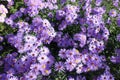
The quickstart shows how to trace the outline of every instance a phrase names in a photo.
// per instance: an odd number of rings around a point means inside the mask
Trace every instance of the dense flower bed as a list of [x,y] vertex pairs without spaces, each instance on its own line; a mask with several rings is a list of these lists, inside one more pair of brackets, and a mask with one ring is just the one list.
[[119,65],[120,61],[120,27],[120,17],[119,10],[120,12],[119,4],[120,6],[119,0],[61,0],[19,0],[21,1],[13,0],[9,0],[5,1],[0,1],[0,59],[0,80],[119,80],[120,78],[117,74],[120,74],[120,69]]

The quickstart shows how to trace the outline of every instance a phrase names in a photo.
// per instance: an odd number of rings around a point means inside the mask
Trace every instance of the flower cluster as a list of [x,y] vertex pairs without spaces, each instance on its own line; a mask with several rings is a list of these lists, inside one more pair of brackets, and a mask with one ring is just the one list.
[[[105,56],[101,54],[104,50],[110,34],[108,29],[106,28],[105,23],[103,19],[103,16],[106,11],[105,7],[104,6],[100,7],[102,0],[96,0],[96,4],[94,8],[91,6],[92,0],[79,0],[81,1],[75,0],[41,0],[24,0],[24,4],[25,6],[24,8],[22,7],[14,13],[9,16],[10,17],[5,18],[5,24],[6,24],[12,28],[18,30],[14,33],[12,33],[5,36],[5,39],[6,37],[8,43],[16,49],[16,50],[5,56],[2,61],[4,63],[0,66],[4,66],[4,70],[0,74],[0,80],[37,80],[38,76],[42,76],[42,80],[43,80],[44,76],[48,76],[55,72],[62,73],[60,72],[66,73],[64,72],[74,73],[80,76],[67,76],[69,80],[86,80],[85,76],[81,76],[82,73],[86,73],[92,71],[96,71],[100,69],[104,69],[108,68],[108,65],[104,62],[106,62],[106,58]],[[105,71],[105,73],[97,78],[97,80],[114,80],[114,78],[110,72],[110,69],[109,71]],[[113,17],[117,17],[117,13],[114,9],[109,12],[109,16]],[[2,12],[0,12],[6,16],[7,10],[2,4],[1,6]],[[54,50],[56,49],[57,55],[52,50],[50,46],[53,43],[57,44],[55,45]],[[112,57],[111,60],[113,62],[117,62],[117,57]],[[12,4],[15,2],[12,0],[10,0],[8,4]],[[77,32],[72,32],[76,27],[77,25],[78,30],[75,31]],[[118,35],[116,40],[120,41],[120,35]],[[70,28],[72,27],[71,32],[67,31],[66,30]],[[2,42],[4,38],[0,37],[0,42]],[[119,20],[118,18],[118,23],[116,24],[119,24]]]

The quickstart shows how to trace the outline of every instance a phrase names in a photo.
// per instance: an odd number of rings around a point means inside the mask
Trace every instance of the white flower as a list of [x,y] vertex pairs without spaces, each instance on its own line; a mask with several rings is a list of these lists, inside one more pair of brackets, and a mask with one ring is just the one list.
[[37,59],[39,61],[37,62],[43,63],[45,63],[50,59],[46,56],[48,55],[40,54]]
[[48,55],[50,52],[48,48],[44,46],[45,47],[41,47],[40,50],[40,54],[43,54]]
[[8,12],[8,11],[5,7],[5,6],[1,4],[0,7],[0,21],[2,24],[5,20],[6,15]]
[[25,35],[24,39],[26,43],[27,42],[30,43],[34,43],[38,40],[37,39],[35,36],[31,35]]
[[0,21],[2,24],[5,20],[5,18],[1,16],[0,17]]
[[78,74],[82,73],[83,68],[83,64],[82,63],[78,65],[76,69],[76,71]]
[[44,19],[42,23],[43,23],[43,27],[50,27],[51,26],[50,22],[46,19]]

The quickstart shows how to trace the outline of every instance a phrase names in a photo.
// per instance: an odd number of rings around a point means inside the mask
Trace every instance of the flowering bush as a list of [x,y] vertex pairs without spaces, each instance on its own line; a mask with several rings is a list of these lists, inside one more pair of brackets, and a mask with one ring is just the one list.
[[120,61],[120,32],[120,17],[119,10],[120,12],[119,5],[120,5],[119,0],[61,0],[8,0],[6,1],[0,1],[0,54],[0,80],[119,80],[120,78],[118,74],[120,74],[120,69],[119,65]]

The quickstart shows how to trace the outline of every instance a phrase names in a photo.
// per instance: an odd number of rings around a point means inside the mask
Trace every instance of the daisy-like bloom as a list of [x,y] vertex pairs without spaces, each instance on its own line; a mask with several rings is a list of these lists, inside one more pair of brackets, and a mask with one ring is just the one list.
[[66,58],[66,49],[62,49],[60,50],[58,55],[62,58],[64,58],[62,59]]
[[48,55],[50,53],[49,49],[45,46],[44,46],[40,48],[40,54],[43,54]]
[[66,57],[69,58],[74,56],[75,54],[75,52],[71,49],[69,50],[67,50],[66,53]]
[[114,17],[118,16],[117,15],[117,11],[113,9],[111,9],[109,13],[109,16]]
[[82,61],[85,65],[89,60],[89,54],[87,53],[83,55],[82,55],[81,59],[82,57]]
[[46,63],[49,59],[47,55],[43,54],[40,54],[37,59],[38,61],[38,62],[42,63]]
[[30,72],[26,75],[25,75],[28,80],[36,80],[37,79],[37,75],[35,73],[31,72]]
[[43,27],[50,27],[51,26],[50,22],[46,19],[45,18],[42,22]]
[[78,66],[76,68],[76,73],[77,73],[79,74],[83,72],[83,64],[82,63],[78,64]]
[[53,56],[51,55],[49,55],[48,58],[48,60],[44,63],[47,64],[48,67],[50,67],[54,64],[55,60]]
[[33,43],[25,43],[24,46],[24,50],[25,52],[31,50],[33,46]]
[[12,26],[14,22],[13,21],[11,18],[6,18],[5,21],[6,24]]
[[110,72],[107,72],[103,73],[103,74],[99,76],[97,80],[115,80],[113,76]]
[[94,44],[90,44],[89,46],[89,50],[93,53],[96,53],[96,46]]
[[65,70],[64,63],[60,61],[61,62],[56,62],[55,65],[55,70],[60,72]]
[[68,71],[73,71],[75,69],[76,65],[77,65],[73,59],[74,58],[68,58],[65,63],[65,66]]
[[39,54],[39,52],[35,51],[30,51],[32,52],[27,52],[27,56],[28,55],[32,57],[37,57]]
[[34,63],[36,64],[32,64],[30,67],[31,70],[34,71],[35,71],[35,73],[39,72],[40,68],[40,64],[38,63]]
[[60,20],[65,16],[65,12],[62,10],[57,10],[56,14],[56,18],[59,20]]
[[35,43],[37,40],[37,38],[35,36],[31,35],[25,35],[24,38],[25,42],[31,43]]
[[42,73],[42,75],[47,76],[51,73],[51,69],[45,69],[41,71]]
[[103,0],[96,0],[95,4],[97,5],[95,6],[100,6]]

